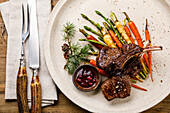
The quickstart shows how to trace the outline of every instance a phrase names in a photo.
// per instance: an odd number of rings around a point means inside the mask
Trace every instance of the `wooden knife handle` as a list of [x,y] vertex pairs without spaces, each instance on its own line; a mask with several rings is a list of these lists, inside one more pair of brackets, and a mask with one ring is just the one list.
[[23,65],[21,65],[24,61],[25,64],[25,62],[26,61],[22,60],[20,62],[19,72],[18,70],[17,81],[17,97],[18,107],[19,113],[29,113],[29,110],[27,98],[27,82],[28,78],[27,77],[26,69],[25,65],[23,68]]
[[35,72],[37,70],[34,70],[34,74],[32,77],[31,88],[31,113],[41,113],[41,86],[39,78],[39,76],[37,76],[37,73],[39,72]]

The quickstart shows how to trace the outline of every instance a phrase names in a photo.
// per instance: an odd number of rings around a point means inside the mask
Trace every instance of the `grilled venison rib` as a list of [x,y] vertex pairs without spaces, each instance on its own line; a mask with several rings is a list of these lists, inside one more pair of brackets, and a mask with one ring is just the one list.
[[138,75],[142,70],[143,68],[139,59],[140,57],[140,53],[151,50],[162,50],[162,47],[160,46],[155,46],[143,48],[141,48],[137,45],[133,44],[124,44],[121,49],[116,48],[104,47],[100,50],[99,54],[96,59],[98,67],[104,70],[109,74],[109,78],[104,81],[101,86],[102,91],[106,99],[110,101],[111,100],[115,98],[124,98],[128,96],[130,96],[131,86],[131,80],[129,76],[134,77]]
[[[124,44],[121,49],[116,48],[104,47],[100,50],[99,54],[96,59],[97,63],[97,66],[102,69],[108,72],[109,75],[116,74],[114,73],[118,71],[122,71],[127,67],[129,66],[127,64],[131,63],[130,64],[134,63],[131,67],[132,69],[135,66],[136,69],[140,69],[141,67],[140,63],[138,60],[137,63],[135,63],[137,59],[138,59],[137,55],[138,56],[140,54],[137,54],[142,52],[142,49],[138,46],[134,44]],[[136,56],[136,57],[132,58],[134,57],[132,56]],[[135,64],[137,64],[137,65],[133,65]],[[129,60],[130,58],[130,62]],[[129,71],[128,72],[129,74]]]

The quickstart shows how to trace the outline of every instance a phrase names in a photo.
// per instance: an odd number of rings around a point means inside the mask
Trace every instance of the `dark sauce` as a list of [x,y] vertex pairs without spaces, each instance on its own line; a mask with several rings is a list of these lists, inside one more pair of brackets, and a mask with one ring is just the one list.
[[96,82],[96,76],[91,69],[87,68],[83,68],[77,73],[76,78],[76,80],[79,85],[83,87],[89,87],[93,86]]
[[83,65],[79,67],[75,70],[73,77],[73,80],[74,84],[79,90],[84,91],[91,91],[95,89],[96,89],[100,82],[100,77],[97,69],[94,67],[90,65]]

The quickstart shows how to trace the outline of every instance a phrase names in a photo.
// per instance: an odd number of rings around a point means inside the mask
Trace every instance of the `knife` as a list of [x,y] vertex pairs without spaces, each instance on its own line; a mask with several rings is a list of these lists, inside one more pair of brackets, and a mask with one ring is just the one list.
[[38,74],[39,70],[39,41],[38,26],[37,19],[36,4],[36,0],[28,0],[28,2],[30,9],[30,29],[29,46],[29,67],[33,70],[33,74],[31,84],[31,113],[41,113],[41,86],[39,78],[39,72]]

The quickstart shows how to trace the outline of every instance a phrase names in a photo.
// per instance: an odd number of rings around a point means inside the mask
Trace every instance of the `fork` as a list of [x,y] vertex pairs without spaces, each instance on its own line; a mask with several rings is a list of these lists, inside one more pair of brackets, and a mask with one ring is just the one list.
[[24,50],[24,44],[26,40],[29,36],[29,31],[30,33],[29,26],[30,25],[29,18],[29,8],[27,3],[27,26],[25,31],[25,25],[26,27],[25,22],[24,11],[24,7],[22,3],[22,44],[21,51],[20,66],[18,71],[17,80],[17,100],[19,113],[29,113],[28,103],[27,98],[27,83],[28,79],[26,69],[26,62]]

